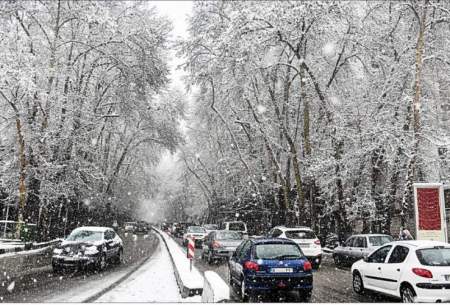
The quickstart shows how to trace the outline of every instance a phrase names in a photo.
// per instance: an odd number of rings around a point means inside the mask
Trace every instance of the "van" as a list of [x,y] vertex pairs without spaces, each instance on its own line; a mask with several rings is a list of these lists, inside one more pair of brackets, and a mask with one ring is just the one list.
[[241,233],[243,236],[243,238],[248,238],[248,232],[246,223],[242,221],[230,221],[228,222],[224,222],[221,227],[222,231],[223,230],[235,231]]

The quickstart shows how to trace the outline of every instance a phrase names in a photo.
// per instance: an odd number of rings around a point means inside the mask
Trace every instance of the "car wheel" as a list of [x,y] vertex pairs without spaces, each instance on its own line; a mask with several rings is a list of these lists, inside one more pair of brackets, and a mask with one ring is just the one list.
[[245,286],[245,281],[243,278],[241,282],[240,293],[241,301],[244,302],[250,301],[249,300],[249,298],[247,290]]
[[213,256],[211,251],[208,252],[207,262],[209,265],[213,264]]
[[97,266],[97,268],[99,271],[103,271],[106,267],[107,263],[106,256],[103,252],[103,255],[102,253],[98,259]]
[[353,276],[352,287],[353,285],[353,290],[358,294],[362,294],[364,290],[364,286],[362,278],[359,272],[354,272]]
[[298,292],[298,301],[301,302],[307,302],[311,299],[312,291],[308,289],[309,290],[301,289]]
[[334,258],[334,262],[337,267],[340,267],[342,265],[342,261],[339,255],[336,255],[332,258]]
[[116,264],[119,265],[123,262],[123,250],[124,249],[120,248],[116,257]]
[[416,294],[412,287],[409,285],[404,285],[401,289],[401,294],[402,302],[405,303],[414,303],[415,301]]

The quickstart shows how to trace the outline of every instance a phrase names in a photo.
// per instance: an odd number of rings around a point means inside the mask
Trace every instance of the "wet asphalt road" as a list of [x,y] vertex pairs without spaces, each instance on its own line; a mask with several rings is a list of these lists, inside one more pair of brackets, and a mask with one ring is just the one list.
[[[337,268],[334,264],[331,255],[325,255],[319,270],[314,272],[314,285],[311,303],[327,303],[331,302],[340,303],[357,303],[361,302],[368,303],[372,303],[397,302],[398,300],[368,292],[362,295],[358,295],[352,291],[352,277],[350,273],[350,268]],[[210,266],[206,261],[201,259],[201,249],[196,249],[194,264],[197,269],[202,273],[208,270],[218,273],[225,282],[229,284],[228,273],[228,269],[226,261],[218,261]],[[286,299],[281,299],[277,297],[273,297],[264,301],[275,302],[279,301],[288,302],[295,301],[294,297],[288,295]],[[240,298],[234,289],[230,289],[231,293],[232,302],[240,302]],[[177,238],[176,240],[181,246],[181,239]]]
[[[43,302],[62,291],[72,288],[90,281],[94,281],[113,274],[113,273],[125,271],[127,269],[132,269],[144,259],[151,256],[157,247],[158,241],[157,237],[153,234],[145,235],[136,235],[129,233],[120,233],[124,243],[124,262],[120,265],[110,265],[102,272],[69,272],[62,274],[53,274],[50,265],[39,273],[18,278],[12,278],[8,283],[1,283],[0,290],[0,302]],[[10,292],[6,289],[14,280],[14,289]]]

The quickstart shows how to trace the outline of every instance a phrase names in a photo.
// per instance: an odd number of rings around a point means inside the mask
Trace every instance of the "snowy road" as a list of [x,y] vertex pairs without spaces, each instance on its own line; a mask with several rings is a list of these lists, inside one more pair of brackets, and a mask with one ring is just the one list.
[[[369,293],[361,296],[355,294],[352,290],[351,274],[350,273],[349,268],[340,269],[335,267],[331,257],[328,257],[323,260],[320,270],[314,273],[314,287],[311,302],[316,303],[325,303],[334,302],[339,303],[343,302],[348,303],[356,303],[363,302],[368,303],[375,302],[379,303],[388,302],[396,302],[398,300]],[[204,261],[200,259],[201,255],[201,249],[196,249],[195,254],[196,258],[194,264],[199,271],[203,273],[208,270],[212,270],[219,274],[226,283],[228,283],[228,268],[226,262],[219,262],[209,265]],[[231,296],[233,302],[240,302],[238,295],[231,289],[232,293]],[[179,245],[181,245],[181,239],[176,239]],[[277,300],[271,299],[270,302],[273,302]]]
[[122,283],[96,300],[96,302],[182,302],[177,285],[171,260],[168,251],[160,237],[158,235],[159,242],[152,257],[126,280]]
[[[36,274],[19,278],[11,279],[11,282],[4,283],[0,288],[0,300],[3,302],[80,302],[106,288],[130,272],[142,260],[151,256],[158,245],[158,239],[153,233],[147,236],[141,235],[126,234],[122,236],[124,243],[124,263],[119,266],[109,266],[104,272],[98,273],[77,272],[72,274],[54,275],[49,267]],[[7,291],[6,287],[11,287],[12,284],[14,288],[11,292]]]

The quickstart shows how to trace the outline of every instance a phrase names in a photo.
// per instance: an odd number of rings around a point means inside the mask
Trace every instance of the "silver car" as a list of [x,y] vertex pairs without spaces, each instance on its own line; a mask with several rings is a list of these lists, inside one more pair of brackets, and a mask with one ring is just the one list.
[[373,251],[379,248],[383,245],[394,240],[390,235],[380,234],[360,234],[358,235],[353,235],[349,238],[348,238],[344,244],[339,246],[334,249],[333,254],[334,261],[337,266],[344,265],[350,265],[368,255]]
[[227,258],[231,256],[235,251],[238,246],[242,243],[243,237],[241,233],[233,231],[223,230],[219,230],[210,232],[205,239],[203,245],[202,258],[208,260],[206,261],[210,264],[215,260],[219,258]]

